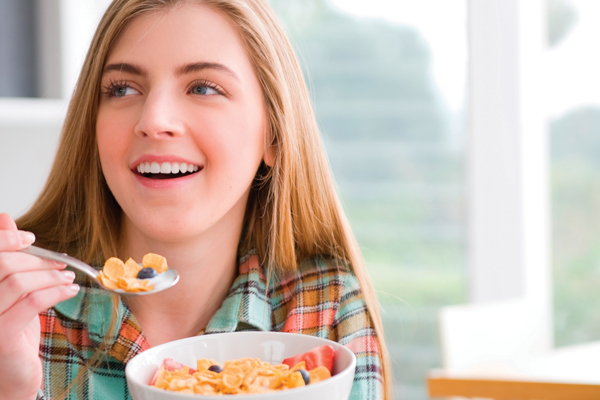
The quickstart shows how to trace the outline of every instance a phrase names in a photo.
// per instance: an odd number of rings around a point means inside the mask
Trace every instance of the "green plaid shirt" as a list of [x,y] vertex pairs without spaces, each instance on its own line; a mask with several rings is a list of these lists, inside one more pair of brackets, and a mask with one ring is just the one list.
[[[382,399],[383,391],[379,347],[358,281],[349,269],[343,264],[319,258],[304,262],[293,276],[285,279],[271,279],[268,290],[265,272],[255,255],[248,255],[240,261],[239,274],[221,307],[209,322],[204,334],[250,330],[291,332],[316,336],[336,341],[350,348],[357,355],[357,366],[351,396],[352,400]],[[82,282],[79,295],[40,314],[41,330],[40,357],[43,364],[44,376],[39,398],[53,399],[65,390],[98,347],[107,333],[114,308],[110,295],[98,287]],[[118,333],[108,341],[105,355],[99,365],[86,371],[83,383],[75,386],[67,397],[71,400],[102,400],[131,399],[124,375],[125,364],[133,357],[149,347],[131,311],[120,301],[117,308]]]

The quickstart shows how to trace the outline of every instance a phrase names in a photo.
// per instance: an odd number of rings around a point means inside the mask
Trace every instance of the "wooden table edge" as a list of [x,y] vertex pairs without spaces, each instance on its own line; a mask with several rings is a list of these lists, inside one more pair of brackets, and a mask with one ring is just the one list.
[[520,381],[514,380],[500,380],[476,378],[462,378],[435,376],[430,376],[426,379],[430,397],[474,397],[491,398],[497,400],[512,400],[516,399],[523,400],[600,400],[600,384],[555,383],[549,382]]

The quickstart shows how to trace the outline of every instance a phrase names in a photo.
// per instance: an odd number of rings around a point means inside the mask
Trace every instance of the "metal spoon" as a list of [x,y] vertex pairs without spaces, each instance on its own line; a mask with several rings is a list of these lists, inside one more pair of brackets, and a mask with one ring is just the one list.
[[153,294],[169,288],[175,285],[179,280],[179,275],[175,270],[169,269],[155,277],[148,280],[150,284],[154,285],[154,289],[149,291],[141,292],[130,292],[120,289],[111,289],[104,286],[98,278],[99,272],[89,265],[76,258],[64,254],[33,246],[28,247],[19,251],[42,258],[56,261],[64,263],[84,273],[96,281],[103,289],[123,295],[144,295]]

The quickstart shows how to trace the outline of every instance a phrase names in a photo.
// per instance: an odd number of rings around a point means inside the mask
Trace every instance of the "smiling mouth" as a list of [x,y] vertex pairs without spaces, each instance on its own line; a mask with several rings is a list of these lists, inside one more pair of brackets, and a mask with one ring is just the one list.
[[164,162],[160,164],[156,162],[146,162],[138,165],[136,169],[138,174],[147,178],[160,180],[169,179],[174,179],[195,174],[202,170],[203,166],[194,165],[192,164],[173,162],[175,163]]

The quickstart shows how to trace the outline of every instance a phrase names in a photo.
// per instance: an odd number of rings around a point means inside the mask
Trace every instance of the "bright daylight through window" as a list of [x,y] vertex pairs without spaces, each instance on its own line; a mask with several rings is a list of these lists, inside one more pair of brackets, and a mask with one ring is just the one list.
[[549,44],[546,77],[550,94],[547,106],[550,118],[552,218],[553,231],[552,240],[555,342],[557,346],[576,344],[600,339],[599,291],[600,261],[600,186],[600,79],[598,75],[600,60],[593,55],[596,40],[600,35],[600,3],[594,0],[550,0],[548,4],[549,17],[548,22]]
[[466,302],[465,262],[464,179],[465,125],[464,107],[467,61],[466,0],[393,1],[307,0],[270,0],[282,19],[303,62],[314,100],[314,105],[341,196],[365,257],[384,311],[383,317],[394,368],[396,397],[407,400],[427,398],[424,379],[427,370],[441,365],[438,334],[437,313],[439,306]]

